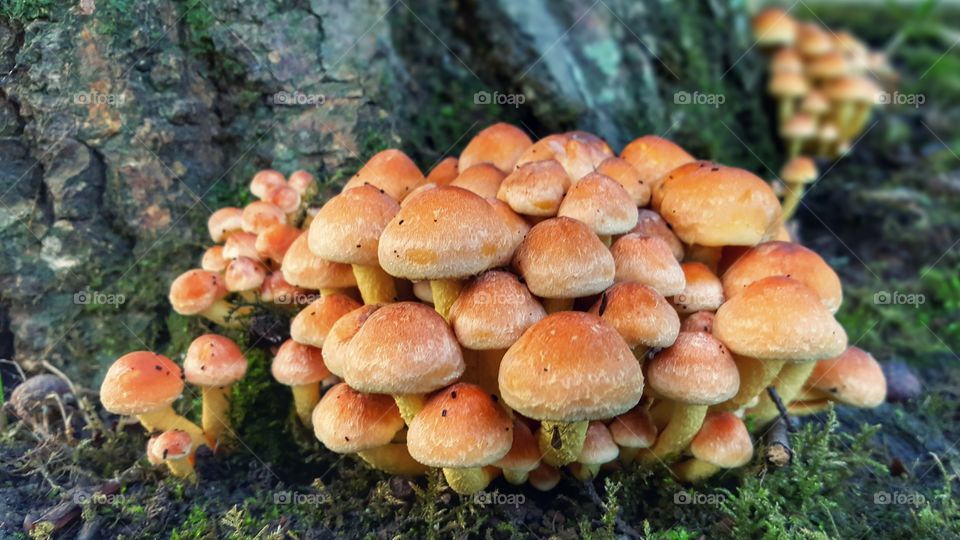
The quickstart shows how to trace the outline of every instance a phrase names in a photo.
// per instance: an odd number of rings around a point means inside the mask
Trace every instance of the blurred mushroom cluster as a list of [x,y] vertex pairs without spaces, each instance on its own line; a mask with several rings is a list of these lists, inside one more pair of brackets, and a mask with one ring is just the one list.
[[[611,467],[668,465],[689,482],[750,462],[755,444],[746,426],[762,427],[780,414],[766,389],[772,386],[794,414],[816,412],[836,402],[869,408],[882,402],[887,385],[872,356],[851,346],[833,315],[843,299],[838,275],[816,253],[792,241],[782,225],[780,203],[769,185],[748,171],[694,158],[676,143],[654,136],[638,137],[617,155],[603,139],[583,131],[554,134],[535,142],[514,125],[496,124],[478,132],[458,157],[445,158],[426,175],[399,149],[375,154],[338,193],[317,209],[307,209],[297,200],[316,185],[298,172],[288,180],[275,171],[262,171],[250,183],[257,200],[246,207],[218,210],[210,219],[211,246],[200,265],[174,281],[169,298],[179,314],[204,316],[220,326],[242,326],[259,303],[279,303],[295,307],[288,340],[276,348],[271,368],[277,382],[291,387],[296,417],[332,452],[356,454],[372,466],[392,474],[417,475],[437,467],[457,493],[476,493],[501,474],[507,482],[549,490],[560,481],[562,468],[585,480]],[[124,356],[111,368],[100,392],[105,407],[116,414],[137,416],[149,432],[184,431],[152,442],[151,456],[162,456],[175,473],[189,476],[190,446],[216,445],[228,426],[229,385],[243,376],[244,356],[227,338],[207,334],[192,344],[184,362],[186,382],[203,391],[203,427],[176,415],[170,405],[184,389],[177,364],[147,351]]]

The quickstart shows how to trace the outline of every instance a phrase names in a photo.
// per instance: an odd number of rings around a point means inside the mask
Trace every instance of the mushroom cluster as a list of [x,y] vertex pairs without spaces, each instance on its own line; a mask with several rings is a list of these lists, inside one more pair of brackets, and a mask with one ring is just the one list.
[[[459,155],[438,163],[427,176],[399,149],[376,153],[341,190],[316,210],[291,204],[282,209],[270,194],[284,186],[278,172],[263,171],[254,178],[250,190],[262,200],[232,211],[236,221],[213,215],[210,230],[214,242],[225,241],[219,255],[204,255],[204,279],[182,277],[171,288],[171,300],[179,313],[198,314],[224,325],[242,324],[236,310],[278,300],[266,282],[311,299],[292,318],[289,339],[276,349],[270,370],[277,381],[292,388],[293,408],[303,424],[333,453],[356,454],[371,466],[392,474],[423,475],[430,468],[441,469],[451,488],[464,495],[482,490],[495,478],[552,490],[566,467],[576,478],[591,479],[603,468],[669,464],[682,479],[694,481],[750,461],[754,443],[744,423],[750,417],[758,427],[776,417],[778,410],[766,391],[772,385],[793,412],[814,412],[837,402],[869,408],[884,398],[884,378],[871,356],[854,348],[833,316],[842,301],[838,275],[815,252],[792,242],[782,224],[781,205],[769,185],[748,171],[694,158],[680,146],[658,136],[639,137],[617,154],[601,138],[581,131],[555,134],[534,142],[518,127],[500,123],[480,131]],[[174,415],[170,406],[183,387],[177,366],[160,356],[156,374],[144,364],[134,378],[136,385],[157,385],[148,393],[122,380],[125,357],[117,361],[102,389],[104,404],[115,413],[137,415],[148,429],[191,433],[192,447],[214,444],[229,405],[225,379],[190,379],[190,365],[210,367],[203,342],[187,364],[187,381],[204,389],[204,421],[201,429]],[[257,279],[230,279],[235,262],[258,269]],[[139,407],[117,404],[112,393],[156,401]],[[169,464],[178,474],[192,474],[183,460]],[[245,281],[246,287],[220,287],[217,283]]]

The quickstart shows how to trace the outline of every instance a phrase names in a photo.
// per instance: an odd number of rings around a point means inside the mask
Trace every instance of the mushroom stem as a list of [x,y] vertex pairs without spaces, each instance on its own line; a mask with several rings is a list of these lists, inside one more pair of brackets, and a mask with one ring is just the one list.
[[712,246],[706,246],[699,244],[689,244],[685,249],[685,261],[690,262],[698,262],[703,264],[709,268],[712,272],[716,273],[722,254],[722,247]]
[[589,421],[567,422],[556,422],[543,420],[537,433],[538,445],[545,463],[555,466],[562,466],[576,461],[583,448]]
[[722,469],[712,464],[695,458],[691,458],[674,466],[673,471],[683,482],[694,483],[702,481],[718,473]]
[[237,306],[223,299],[216,301],[208,308],[199,314],[214,323],[225,328],[236,329],[244,328],[245,326],[243,319],[252,313],[253,309],[251,306]]
[[202,386],[202,415],[201,424],[210,446],[214,449],[218,447],[222,433],[230,429],[228,418],[230,406],[231,385],[212,387]]
[[794,401],[787,406],[788,413],[792,416],[805,416],[815,414],[829,410],[832,404],[831,400],[827,399],[822,399],[818,400],[808,400]]
[[194,448],[207,444],[207,440],[202,429],[198,426],[186,418],[177,414],[170,405],[166,407],[146,413],[140,414],[136,416],[138,420],[148,432],[159,432],[173,430],[179,430],[187,432],[191,437]]
[[596,478],[599,473],[601,465],[599,464],[584,464],[579,462],[570,463],[570,471],[574,477],[582,481],[586,482]]
[[674,402],[670,419],[665,428],[660,434],[654,446],[650,449],[642,453],[642,460],[649,464],[658,461],[668,460],[684,450],[699,430],[708,409],[706,405],[696,405]]
[[628,465],[633,463],[640,451],[640,448],[634,447],[621,447],[619,456],[620,462],[624,465]]
[[173,459],[167,459],[165,462],[171,474],[176,477],[184,479],[192,483],[197,483],[197,477],[192,461],[192,456]]
[[376,469],[380,470],[393,475],[416,476],[425,475],[429,468],[417,462],[411,457],[404,443],[392,443],[386,445],[358,452],[359,457]]
[[804,185],[800,184],[786,183],[787,191],[782,204],[782,210],[781,219],[782,223],[786,223],[794,214],[803,196],[804,190]]
[[308,429],[312,429],[312,413],[320,399],[320,382],[310,383],[311,384],[295,385],[291,386],[296,414],[303,425]]
[[570,298],[544,298],[542,301],[545,311],[550,314],[562,311],[571,311],[574,304],[574,299]]
[[379,266],[371,266],[355,264],[352,267],[364,304],[384,304],[396,301],[397,294],[395,285],[394,278],[381,269]]
[[849,140],[856,109],[855,103],[848,101],[840,102],[836,115],[836,124],[842,140]]
[[[804,384],[809,378],[817,362],[790,362],[785,364],[771,384],[775,387],[783,403],[788,404],[793,401],[796,396],[802,389]],[[755,407],[748,410],[747,414],[755,419],[759,425],[765,424],[779,415],[776,405],[767,393],[762,393],[759,402]]]
[[847,139],[852,139],[862,132],[862,131],[869,119],[872,107],[869,103],[861,103],[855,105],[850,122],[849,130],[844,133],[844,137]]
[[342,292],[341,289],[335,288],[321,288],[319,291],[321,297],[333,296]]
[[833,147],[834,141],[827,139],[822,138],[818,140],[817,154],[822,157],[833,157]]
[[794,114],[794,98],[788,97],[780,100],[778,104],[779,124],[785,124]]
[[446,321],[451,307],[460,294],[462,288],[462,284],[459,280],[449,279],[441,279],[439,280],[431,280],[430,282],[432,297],[435,309]]
[[789,160],[800,155],[803,145],[804,140],[800,138],[793,137],[787,139],[787,156]]
[[505,480],[512,485],[522,485],[526,483],[529,477],[529,472],[515,469],[503,469],[503,475]]
[[747,405],[752,400],[763,392],[766,387],[773,381],[786,362],[774,360],[763,360],[746,357],[734,356],[740,378],[740,386],[737,394],[728,401],[717,406],[715,410],[731,411],[739,409]]
[[422,410],[426,402],[425,396],[421,394],[409,394],[405,395],[395,395],[394,398],[399,410],[400,414],[408,427],[414,417]]
[[473,467],[469,468],[443,468],[443,474],[449,486],[457,493],[461,495],[472,495],[486,488],[495,477],[495,473],[496,469],[492,467]]

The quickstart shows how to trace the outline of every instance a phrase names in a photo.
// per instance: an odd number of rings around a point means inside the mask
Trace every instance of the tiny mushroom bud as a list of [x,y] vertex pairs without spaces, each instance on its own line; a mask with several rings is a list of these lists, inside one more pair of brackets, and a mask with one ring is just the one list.
[[506,481],[515,485],[521,485],[526,482],[530,473],[540,465],[540,451],[536,439],[531,430],[524,421],[519,418],[514,418],[513,425],[513,441],[509,452],[501,459],[492,465],[502,469]]
[[201,260],[201,268],[204,270],[217,273],[225,271],[228,262],[223,256],[223,246],[216,245],[210,247],[205,251]]
[[232,260],[241,257],[247,257],[252,259],[259,260],[260,256],[256,248],[257,235],[246,232],[237,232],[228,237],[224,245],[223,257],[228,260]]
[[291,174],[288,180],[288,185],[299,193],[301,197],[309,199],[315,195],[318,188],[315,178],[312,174],[304,170],[297,170]]
[[193,456],[194,446],[190,434],[181,430],[172,429],[164,432],[157,437],[152,446],[154,459],[165,461],[172,475],[186,480],[192,483],[196,483],[197,479],[193,464]]
[[588,481],[596,477],[602,465],[616,460],[620,453],[619,449],[606,425],[598,421],[590,421],[583,446],[576,462],[571,464],[572,471],[577,478],[583,481]]
[[232,234],[241,230],[243,226],[243,209],[232,207],[224,207],[212,213],[208,220],[208,231],[212,240],[217,243],[223,242]]
[[817,131],[817,125],[815,119],[806,113],[797,113],[791,117],[781,126],[780,133],[787,143],[787,156],[792,159],[800,155],[801,151],[806,143],[816,137]]
[[626,465],[632,463],[635,457],[640,450],[649,448],[655,444],[657,436],[657,428],[645,404],[641,403],[632,409],[614,418],[610,423],[609,428],[614,440],[621,448],[620,454],[621,462]]
[[258,261],[245,257],[240,257],[230,261],[225,271],[224,278],[225,284],[228,291],[244,293],[242,296],[249,300],[255,300],[256,294],[266,277],[267,271],[265,267]]
[[228,293],[224,279],[219,274],[198,269],[188,271],[176,278],[170,286],[169,295],[169,300],[174,310],[181,315],[200,315],[217,324],[229,328],[238,328],[242,326],[242,319],[251,312],[248,308],[238,308],[224,299]]
[[329,376],[330,372],[325,365],[323,357],[320,349],[298,343],[292,340],[287,340],[279,348],[271,364],[271,372],[275,380],[291,388],[294,399],[294,404],[297,416],[305,427],[311,428],[312,412],[320,398],[320,382]]
[[248,233],[257,234],[273,225],[286,223],[286,214],[282,209],[275,205],[265,201],[254,201],[246,206],[243,211],[243,230]]
[[739,417],[729,412],[712,412],[707,415],[701,428],[691,442],[690,448],[693,458],[677,465],[674,470],[681,479],[688,482],[695,482],[708,478],[722,469],[731,469],[741,467],[749,463],[753,456],[753,444],[747,428]]
[[202,426],[211,448],[217,448],[223,433],[230,430],[229,417],[231,389],[233,384],[243,378],[247,369],[247,359],[236,343],[226,337],[214,334],[206,334],[195,339],[188,348],[184,361],[184,372],[186,383],[202,387]]

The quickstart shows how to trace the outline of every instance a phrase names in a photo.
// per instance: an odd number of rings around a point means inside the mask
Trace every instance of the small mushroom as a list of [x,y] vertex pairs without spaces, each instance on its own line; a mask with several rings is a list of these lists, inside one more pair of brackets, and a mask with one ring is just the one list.
[[754,450],[752,440],[742,420],[731,412],[714,412],[707,415],[700,429],[690,443],[690,452],[694,457],[674,466],[674,470],[678,477],[687,482],[697,482],[705,479],[724,469],[732,469],[746,465],[752,459]]
[[436,186],[443,185],[447,185],[455,179],[459,174],[459,161],[457,157],[450,156],[444,158],[433,167],[428,174],[425,181],[428,184],[433,184]]
[[511,448],[507,454],[493,465],[502,469],[506,481],[515,485],[521,485],[527,482],[530,473],[540,465],[540,453],[537,441],[528,425],[520,417],[515,417],[513,423],[513,440]]
[[645,403],[641,403],[629,411],[614,418],[609,424],[609,428],[615,442],[620,448],[620,460],[625,465],[632,463],[640,450],[650,448],[655,444],[658,432],[657,428]]
[[292,285],[308,289],[319,290],[322,296],[337,294],[356,286],[357,284],[351,265],[332,262],[315,255],[309,250],[308,241],[308,234],[302,233],[288,247],[282,261],[280,270],[286,281]]
[[211,448],[217,449],[224,433],[230,431],[229,416],[232,385],[244,377],[247,369],[247,359],[236,343],[227,337],[214,334],[205,334],[195,339],[188,348],[184,360],[184,373],[186,382],[202,388],[202,427]]
[[497,123],[484,129],[472,138],[461,154],[458,168],[462,171],[479,164],[486,163],[490,164],[505,172],[509,172],[513,170],[518,160],[525,150],[533,144],[530,138],[523,130],[506,123]]
[[425,181],[423,174],[414,162],[402,151],[395,149],[387,149],[376,154],[345,184],[341,193],[366,185],[370,185],[400,203]]
[[312,411],[320,399],[320,383],[331,374],[326,366],[320,349],[298,343],[292,340],[287,340],[278,349],[271,364],[271,372],[275,380],[291,388],[294,400],[294,407],[298,418],[305,427],[311,428],[312,418]]
[[605,245],[610,245],[612,236],[626,233],[636,225],[638,217],[637,207],[630,195],[622,185],[605,175],[595,172],[586,175],[570,187],[558,210],[558,216],[572,218],[584,223],[594,231]]
[[175,429],[165,431],[157,437],[149,448],[154,456],[152,462],[161,460],[166,463],[171,474],[192,483],[197,483],[197,477],[194,467],[193,442],[190,434],[184,431]]
[[612,462],[618,458],[620,450],[606,425],[598,421],[590,421],[583,446],[576,462],[569,465],[574,476],[583,481],[589,481],[598,475],[601,465]]

